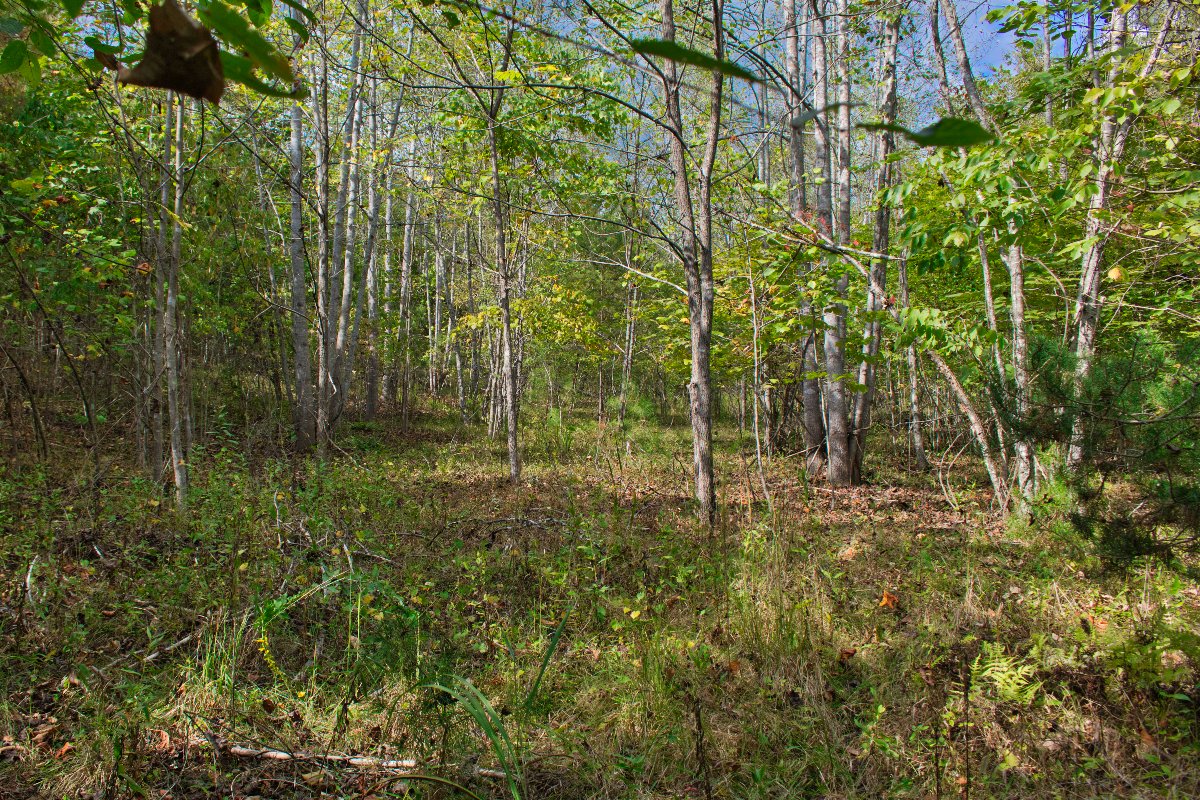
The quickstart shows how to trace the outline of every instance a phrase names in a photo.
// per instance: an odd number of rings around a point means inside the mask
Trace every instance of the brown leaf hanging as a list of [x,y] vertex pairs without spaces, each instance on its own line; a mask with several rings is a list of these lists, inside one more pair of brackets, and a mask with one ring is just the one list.
[[160,4],[151,8],[143,58],[134,68],[128,70],[111,57],[96,53],[97,58],[109,68],[116,69],[118,82],[131,85],[171,90],[218,104],[224,92],[225,82],[217,44],[209,30],[187,14],[175,0],[165,0]]

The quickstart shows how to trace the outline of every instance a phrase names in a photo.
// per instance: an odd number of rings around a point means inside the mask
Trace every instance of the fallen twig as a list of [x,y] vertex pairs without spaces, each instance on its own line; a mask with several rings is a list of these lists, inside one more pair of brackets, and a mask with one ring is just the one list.
[[[411,759],[385,759],[369,756],[292,752],[263,747],[257,748],[233,744],[223,744],[221,749],[231,755],[248,758],[257,758],[281,761],[322,761],[369,769],[390,770],[412,770],[419,766],[418,761]],[[503,779],[507,776],[504,771],[479,768],[475,768],[474,773],[481,777]]]

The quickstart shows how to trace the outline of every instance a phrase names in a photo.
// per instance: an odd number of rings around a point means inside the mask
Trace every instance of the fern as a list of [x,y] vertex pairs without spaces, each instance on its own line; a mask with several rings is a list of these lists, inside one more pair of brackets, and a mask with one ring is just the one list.
[[1031,705],[1041,691],[1042,682],[1033,679],[1037,668],[1032,664],[1024,662],[1018,657],[1006,654],[1002,645],[984,642],[982,651],[976,658],[972,666],[972,682],[976,686],[990,685],[997,701],[1025,706]]

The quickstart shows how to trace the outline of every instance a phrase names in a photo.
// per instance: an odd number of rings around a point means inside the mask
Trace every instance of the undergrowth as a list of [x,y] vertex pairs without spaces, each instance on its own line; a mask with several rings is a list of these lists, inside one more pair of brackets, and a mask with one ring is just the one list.
[[[715,532],[698,527],[687,498],[686,431],[630,422],[602,426],[554,410],[530,441],[526,483],[514,490],[502,477],[498,449],[448,420],[427,420],[407,435],[390,422],[353,429],[331,462],[251,461],[231,441],[200,454],[189,514],[177,517],[154,486],[111,461],[99,486],[80,483],[72,465],[11,469],[0,482],[0,697],[0,795],[7,797],[386,797],[629,797],[1007,797],[1118,796],[1190,797],[1200,791],[1197,724],[1200,592],[1188,554],[1140,554],[1117,565],[1097,536],[1076,525],[1077,497],[1052,483],[1036,508],[1006,526],[989,516],[987,493],[959,486],[952,508],[934,479],[905,474],[902,488],[808,488],[787,458],[771,464],[772,516],[745,464],[754,446],[731,430],[721,431],[723,516]],[[405,784],[376,763],[263,757],[264,747],[283,753],[414,761]]]

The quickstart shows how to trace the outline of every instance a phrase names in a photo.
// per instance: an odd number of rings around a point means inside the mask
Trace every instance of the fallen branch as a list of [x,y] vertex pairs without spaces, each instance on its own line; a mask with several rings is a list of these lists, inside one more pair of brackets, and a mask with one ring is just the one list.
[[[248,758],[257,758],[280,761],[318,761],[335,763],[369,769],[390,770],[412,770],[419,766],[417,761],[412,759],[385,759],[368,756],[291,752],[269,748],[256,748],[239,745],[226,744],[220,749],[231,755]],[[507,777],[505,771],[477,768],[473,772],[480,777],[503,779]]]

